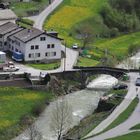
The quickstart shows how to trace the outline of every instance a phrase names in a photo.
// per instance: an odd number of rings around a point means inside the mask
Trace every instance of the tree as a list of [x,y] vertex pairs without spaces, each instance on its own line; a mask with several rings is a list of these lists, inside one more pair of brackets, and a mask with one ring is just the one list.
[[33,125],[29,125],[27,132],[27,136],[29,139],[30,140],[41,140],[42,139],[42,135],[41,134],[37,129],[35,125],[36,124],[31,124]]
[[50,125],[52,130],[55,134],[57,136],[57,140],[61,140],[62,138],[62,136],[67,129],[70,124],[71,124],[72,120],[72,112],[71,108],[68,104],[66,100],[62,99],[61,101],[57,101],[52,112],[51,120],[51,124]]
[[93,30],[91,26],[87,25],[82,25],[77,28],[79,29],[76,29],[76,31],[78,34],[79,38],[82,42],[82,46],[83,48],[87,47],[88,44],[89,46],[89,42],[90,44],[93,40]]

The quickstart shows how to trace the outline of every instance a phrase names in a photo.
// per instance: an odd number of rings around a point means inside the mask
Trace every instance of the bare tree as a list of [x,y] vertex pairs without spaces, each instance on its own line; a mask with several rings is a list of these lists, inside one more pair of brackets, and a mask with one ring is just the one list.
[[72,112],[71,108],[68,104],[66,100],[62,99],[61,101],[57,101],[53,110],[51,119],[51,123],[50,125],[52,130],[55,134],[57,136],[57,140],[61,140],[62,138],[62,136],[67,129],[70,124],[71,124],[72,120]]
[[31,124],[33,125],[29,125],[27,132],[27,136],[29,139],[30,140],[41,140],[42,139],[42,135],[41,134],[37,129],[35,125],[36,124]]

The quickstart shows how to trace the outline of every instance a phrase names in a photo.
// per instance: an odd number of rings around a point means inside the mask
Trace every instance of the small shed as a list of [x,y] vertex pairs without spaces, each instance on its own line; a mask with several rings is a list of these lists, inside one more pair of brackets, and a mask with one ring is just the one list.
[[6,53],[1,51],[0,52],[0,64],[3,63],[7,62],[6,61]]

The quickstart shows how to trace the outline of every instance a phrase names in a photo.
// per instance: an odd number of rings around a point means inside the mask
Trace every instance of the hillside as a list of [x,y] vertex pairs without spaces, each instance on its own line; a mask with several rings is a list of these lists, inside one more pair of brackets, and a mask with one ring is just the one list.
[[[139,42],[140,32],[136,33],[130,32],[130,34],[124,32],[123,34],[118,32],[116,33],[116,28],[114,29],[115,26],[112,28],[106,24],[103,17],[102,16],[102,11],[105,9],[103,8],[108,6],[110,1],[108,0],[85,0],[87,1],[81,0],[65,0],[57,9],[46,21],[44,25],[44,29],[48,30],[51,29],[57,30],[60,34],[60,36],[64,38],[67,44],[67,46],[71,47],[74,43],[78,43],[78,45],[82,47],[82,41],[79,37],[79,30],[83,30],[87,27],[90,29],[94,36],[93,36],[91,41],[86,47],[84,50],[84,53],[79,59],[78,65],[87,66],[91,66],[96,65],[101,63],[102,65],[102,60],[105,59],[106,50],[108,53],[107,59],[109,65],[111,64],[119,63],[116,61],[121,61],[127,57],[128,57],[129,53],[133,53],[129,50],[135,50],[130,48],[134,47],[135,48],[139,47],[140,40]],[[120,22],[119,19],[118,22]],[[115,21],[115,16],[114,19]]]
[[[101,8],[108,0],[85,0],[87,1],[81,0],[65,0],[61,6],[49,17],[44,25],[44,28],[47,29],[52,29],[52,28],[60,32],[61,36],[64,37],[69,46],[70,45],[74,44],[73,43],[78,41],[80,44],[80,41],[76,40],[76,28],[81,25],[85,24],[88,25],[92,24],[93,29],[97,31],[95,32],[99,32],[103,27],[98,27],[99,24],[97,23],[100,18],[99,12]],[[94,21],[95,18],[98,21]]]

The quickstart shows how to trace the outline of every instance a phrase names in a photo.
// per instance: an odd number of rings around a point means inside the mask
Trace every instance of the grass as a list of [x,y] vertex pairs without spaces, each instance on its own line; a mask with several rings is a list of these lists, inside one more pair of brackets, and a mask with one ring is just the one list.
[[33,2],[35,1],[27,2],[12,2],[10,6],[11,9],[20,17],[24,17],[28,16],[28,13],[26,12],[33,11],[40,11],[44,9],[48,4],[48,0],[43,0],[40,2]]
[[[116,58],[119,61],[121,61],[129,56],[128,49],[129,51],[129,46],[134,45],[138,45],[139,47],[140,42],[139,37],[140,39],[140,32],[135,32],[137,33],[133,33],[125,35],[124,35],[111,39],[104,39],[96,40],[95,44],[93,45],[97,47],[92,48],[94,47],[91,47],[90,50],[89,56],[91,53],[96,56],[98,55],[99,58],[102,58],[103,54],[103,50],[104,52],[107,48],[108,53],[108,57],[111,57],[112,61],[116,62],[115,61]],[[81,66],[95,66],[100,63],[97,59],[96,61],[94,56],[93,55],[92,59],[88,59],[88,63],[85,63],[85,59],[84,57],[80,58],[80,62],[82,62],[77,65]],[[93,63],[94,59],[96,63]]]
[[[71,47],[74,43],[78,43],[80,47],[81,41],[77,39],[75,31],[76,27],[83,25],[91,25],[95,34],[98,32],[104,32],[104,30],[107,30],[105,26],[102,22],[103,22],[99,14],[100,10],[108,1],[109,0],[85,0],[87,1],[81,0],[65,0],[52,14],[46,21],[44,24],[44,29],[48,30],[53,28],[53,29],[58,31],[59,32],[61,37],[65,39],[68,47]],[[84,57],[80,58],[80,62],[77,64],[80,66],[95,66],[100,63],[99,59],[101,59],[103,55],[103,51],[108,50],[108,55],[111,55],[110,59],[116,63],[117,63],[115,59],[121,61],[127,57],[128,57],[128,49],[130,45],[136,44],[140,44],[140,39],[139,41],[140,36],[140,32],[135,32],[137,33],[132,33],[120,36],[115,38],[109,39],[94,38],[93,40],[95,40],[91,43],[90,52],[94,53],[93,54],[93,57],[89,59],[88,59]],[[94,56],[99,56],[97,60]],[[96,48],[94,47],[92,46],[96,46]]]
[[140,132],[134,132],[121,136],[115,138],[107,139],[110,140],[139,140],[140,138]]
[[87,58],[83,57],[85,58],[81,57],[83,58],[80,57],[77,64],[79,66],[88,66],[86,65],[90,66],[94,66],[98,64],[100,64],[98,63],[100,62],[93,59]]
[[139,131],[140,127],[140,124],[138,124],[129,129],[132,130],[137,130],[138,129]]
[[[111,112],[109,111],[104,111],[102,112],[95,112],[92,114],[86,117],[82,120],[80,122],[80,124],[79,124],[71,129],[70,129],[68,134],[70,138],[70,136],[75,136],[76,134],[76,137],[79,130],[79,134],[81,138],[85,136],[92,130],[97,126],[105,119],[109,116]],[[127,92],[127,90],[118,90],[116,91],[112,90],[108,92],[107,91],[106,95],[113,94],[121,94],[125,96]],[[121,104],[119,103],[123,100],[120,98],[116,101],[116,99],[114,98],[111,99],[106,102],[111,103],[115,104],[113,105],[115,106],[119,104]]]
[[68,131],[67,134],[68,138],[71,138],[78,139],[78,135],[79,135],[81,139],[83,137],[96,127],[96,126],[100,124],[100,122],[106,118],[107,118],[107,117],[109,114],[109,112],[101,112],[99,113],[94,113],[86,117],[80,121],[80,124],[76,125],[78,126],[75,126]]
[[22,27],[26,28],[30,28],[29,29],[33,26],[34,22],[33,20],[28,19],[24,18],[20,18],[20,19],[16,21],[16,25],[17,24]]
[[[74,42],[80,43],[80,41],[76,39],[75,35],[74,37],[74,32],[75,28],[84,22],[92,18],[97,16],[101,8],[108,0],[85,0],[87,1],[81,0],[65,0],[55,11],[46,21],[44,24],[44,29],[52,29],[57,30],[60,34],[66,41],[68,46],[72,46]],[[57,23],[59,24],[56,24]]]
[[60,62],[53,62],[55,63],[42,64],[27,64],[27,65],[32,67],[36,69],[45,70],[50,70],[55,69],[59,67],[60,67]]
[[[117,126],[127,120],[128,118],[132,113],[137,105],[139,101],[138,97],[137,99],[136,97],[127,108],[127,109],[118,116],[117,119],[112,122],[106,129],[101,132],[87,138],[90,138],[101,134]],[[118,91],[114,92],[116,91],[113,92],[115,94],[119,94],[117,93],[122,94],[126,94],[126,90],[120,90],[120,93],[119,91],[118,89]],[[113,100],[116,101],[113,103],[117,104],[116,103],[118,104],[118,101]],[[113,93],[112,92],[111,90],[109,93]],[[82,139],[84,140],[84,138]],[[85,139],[87,139],[86,137]]]
[[27,114],[31,116],[33,116],[32,112],[32,108],[37,104],[41,102],[44,102],[47,98],[47,100],[51,100],[53,97],[54,96],[50,93],[42,92],[38,92],[33,90],[19,89],[21,88],[8,87],[2,88],[4,87],[0,87],[0,140],[8,140],[12,138],[13,136],[13,134],[15,134],[19,133],[21,127],[18,127],[16,128],[17,125],[19,125],[20,118],[24,115]]
[[31,29],[32,27],[32,26],[22,22],[18,22],[18,25],[24,28]]
[[114,56],[118,57],[116,58],[120,57],[121,58],[128,57],[128,49],[130,45],[139,44],[140,44],[140,39],[139,41],[140,36],[140,32],[135,32],[137,33],[133,33],[125,35],[120,36],[113,39],[102,40],[98,40],[95,44],[97,47],[103,50],[105,50],[107,48],[110,53],[114,54]]
[[112,122],[104,131],[110,130],[111,129],[117,126],[127,120],[128,118],[132,113],[137,105],[139,101],[136,97],[127,108],[127,109],[118,116],[117,119]]

